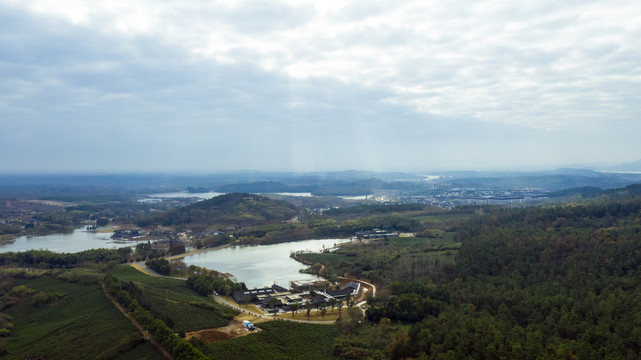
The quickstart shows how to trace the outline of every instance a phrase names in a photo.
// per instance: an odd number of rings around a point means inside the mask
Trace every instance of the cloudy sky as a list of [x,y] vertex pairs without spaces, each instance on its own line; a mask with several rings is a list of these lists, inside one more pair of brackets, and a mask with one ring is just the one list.
[[409,170],[553,168],[575,164],[630,162],[641,158],[641,1],[428,1],[203,1],[121,0],[100,1],[72,0],[0,0],[0,172],[105,172],[271,170]]

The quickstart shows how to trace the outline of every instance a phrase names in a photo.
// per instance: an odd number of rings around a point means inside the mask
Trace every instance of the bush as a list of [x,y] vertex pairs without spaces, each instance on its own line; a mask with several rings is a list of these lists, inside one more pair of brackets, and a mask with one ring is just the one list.
[[170,275],[171,269],[171,267],[169,263],[170,262],[165,259],[161,258],[159,259],[155,259],[149,260],[144,264],[147,266],[158,273],[166,276]]
[[34,296],[34,301],[33,305],[37,307],[43,306],[54,302],[67,297],[67,295],[63,293],[55,292],[50,292],[46,293],[42,292],[40,292],[35,295]]
[[28,287],[24,285],[20,285],[15,287],[10,290],[9,295],[20,298],[24,297],[29,296],[37,292],[37,291]]

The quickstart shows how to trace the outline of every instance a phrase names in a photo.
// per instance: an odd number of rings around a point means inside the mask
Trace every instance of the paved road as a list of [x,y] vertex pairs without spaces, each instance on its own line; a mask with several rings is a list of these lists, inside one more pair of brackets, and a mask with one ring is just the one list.
[[168,276],[160,274],[153,270],[147,267],[144,261],[140,262],[138,262],[130,263],[129,265],[141,272],[142,272],[150,276],[156,277],[169,278],[182,280],[186,280],[186,278],[184,277],[176,277]]

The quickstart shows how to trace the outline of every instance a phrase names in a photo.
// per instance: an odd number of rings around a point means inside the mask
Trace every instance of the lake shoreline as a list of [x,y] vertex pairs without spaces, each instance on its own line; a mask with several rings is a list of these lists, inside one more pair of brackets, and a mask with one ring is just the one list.
[[301,267],[307,267],[289,256],[292,252],[301,251],[309,251],[316,252],[333,247],[337,244],[349,241],[349,239],[329,238],[331,239],[313,239],[265,245],[243,245],[227,244],[212,248],[194,250],[183,254],[178,254],[165,259],[170,260],[180,259],[188,265],[198,266],[224,273],[232,274],[238,281],[246,283],[248,288],[258,288],[275,284],[287,284],[291,281],[306,280],[318,280],[322,278],[312,274],[300,273]]

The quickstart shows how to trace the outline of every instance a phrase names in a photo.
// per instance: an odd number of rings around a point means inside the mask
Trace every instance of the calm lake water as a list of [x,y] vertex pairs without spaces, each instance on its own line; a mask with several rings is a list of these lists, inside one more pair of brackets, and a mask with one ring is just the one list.
[[[201,193],[175,192],[170,193],[161,193],[149,195],[145,198],[138,201],[145,202],[153,200],[157,200],[173,198],[197,198],[202,200],[206,200],[226,193],[213,192]],[[311,197],[315,196],[308,192],[292,193],[286,192],[281,193],[275,193],[279,195],[298,197]]]
[[185,257],[183,261],[189,265],[195,265],[234,275],[238,281],[244,282],[248,288],[253,288],[269,286],[275,283],[288,289],[290,280],[310,280],[319,278],[312,275],[299,273],[299,270],[307,267],[289,257],[291,252],[306,250],[318,252],[325,248],[332,248],[336,244],[348,241],[348,239],[323,239],[321,240],[307,240],[270,245],[242,246],[231,247]]
[[73,253],[90,249],[101,248],[107,248],[109,249],[135,245],[140,242],[134,241],[116,241],[111,239],[112,232],[104,233],[94,233],[85,231],[86,227],[75,229],[73,233],[65,234],[54,234],[42,236],[23,236],[18,238],[12,243],[0,245],[0,252],[15,252],[44,249],[62,253]]
[[224,193],[215,192],[199,193],[177,192],[171,193],[162,193],[149,195],[149,197],[154,198],[197,198],[205,200],[224,194]]
[[[183,259],[188,265],[195,265],[234,275],[238,281],[242,281],[250,288],[269,286],[275,283],[288,288],[291,280],[312,280],[320,278],[312,275],[299,273],[299,270],[307,267],[303,264],[298,262],[289,257],[291,252],[306,250],[314,252],[332,248],[337,244],[349,241],[348,239],[316,239],[269,245],[241,246],[235,246],[188,256]],[[138,241],[115,241],[110,238],[111,233],[96,233],[88,232],[82,227],[69,234],[55,234],[43,236],[25,236],[17,238],[13,243],[0,245],[0,252],[17,252],[29,250],[45,249],[62,253],[72,253],[95,248],[116,248],[137,245]]]

